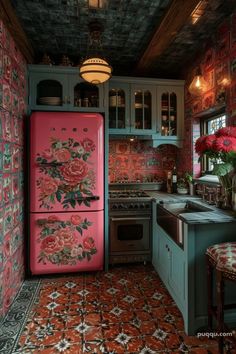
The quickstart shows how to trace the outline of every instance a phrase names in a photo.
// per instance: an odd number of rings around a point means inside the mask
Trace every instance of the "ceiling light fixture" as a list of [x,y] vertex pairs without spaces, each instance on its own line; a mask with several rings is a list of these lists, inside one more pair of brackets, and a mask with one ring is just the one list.
[[107,0],[88,0],[88,4],[89,8],[94,9],[100,9],[105,8],[107,4]]
[[191,20],[192,24],[196,24],[200,18],[201,18],[205,11],[209,1],[207,0],[201,0],[197,5],[193,11],[191,15]]
[[207,82],[205,80],[202,75],[200,67],[198,67],[195,75],[189,87],[189,90],[190,94],[197,96],[198,96],[206,92],[208,88]]
[[101,34],[103,30],[102,25],[97,21],[95,21],[89,24],[89,33],[88,52],[93,52],[94,54],[86,58],[82,63],[80,67],[80,76],[86,81],[93,84],[100,84],[110,79],[111,78],[112,68],[105,59],[101,57],[102,46],[101,43]]

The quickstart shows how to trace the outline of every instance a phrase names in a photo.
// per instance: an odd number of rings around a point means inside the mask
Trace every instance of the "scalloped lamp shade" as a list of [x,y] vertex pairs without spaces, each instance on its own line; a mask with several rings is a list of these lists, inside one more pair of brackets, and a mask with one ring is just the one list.
[[90,58],[85,60],[82,64],[80,68],[80,76],[86,81],[93,84],[100,84],[105,82],[111,78],[112,67],[104,60],[103,59],[94,57],[95,58]]
[[190,85],[189,87],[189,91],[192,95],[196,96],[200,96],[201,95],[207,91],[208,87],[207,83],[201,74],[198,74],[194,76],[193,80]]

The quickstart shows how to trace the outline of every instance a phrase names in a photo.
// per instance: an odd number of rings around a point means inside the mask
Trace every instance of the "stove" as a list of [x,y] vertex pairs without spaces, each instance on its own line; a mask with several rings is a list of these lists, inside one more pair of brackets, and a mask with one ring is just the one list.
[[127,199],[133,198],[137,199],[144,198],[150,198],[146,192],[142,190],[112,190],[110,191],[109,192],[109,198],[112,199],[124,199],[129,198]]
[[110,263],[127,263],[144,261],[142,262],[151,261],[151,240],[152,218],[152,199],[144,190],[133,190],[120,189],[118,190],[109,190],[109,232],[110,248],[109,257]]
[[145,209],[151,209],[151,203],[152,199],[145,191],[139,190],[111,190],[113,191],[109,191],[109,210],[112,211],[116,210],[123,211],[121,210],[132,211],[137,211]]

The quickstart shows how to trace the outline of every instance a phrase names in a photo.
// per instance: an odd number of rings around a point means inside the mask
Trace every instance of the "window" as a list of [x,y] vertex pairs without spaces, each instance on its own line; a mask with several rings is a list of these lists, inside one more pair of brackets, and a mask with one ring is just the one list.
[[[205,134],[209,134],[207,135],[213,134],[219,129],[226,126],[226,114],[221,114],[221,115],[209,118],[204,120],[203,122],[202,129],[201,128],[202,135]],[[203,162],[202,169],[209,172],[212,171],[213,167],[213,165],[211,161],[212,160],[207,157],[204,157]]]

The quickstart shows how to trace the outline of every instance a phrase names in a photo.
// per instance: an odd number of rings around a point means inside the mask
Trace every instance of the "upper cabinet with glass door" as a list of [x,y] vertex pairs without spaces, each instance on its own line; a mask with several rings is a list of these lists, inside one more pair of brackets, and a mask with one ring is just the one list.
[[[109,134],[133,134],[138,135],[154,133],[155,131],[155,109],[154,104],[156,95],[155,94],[155,87],[151,85],[138,84],[129,82],[129,78],[120,78],[120,80],[116,78],[109,81]],[[135,79],[135,82],[142,80]]]
[[109,114],[109,129],[110,133],[114,133],[117,134],[122,133],[126,133],[130,128],[130,105],[129,86],[128,84],[116,82],[109,82],[109,98],[108,102],[109,108],[108,112]]
[[30,109],[39,110],[54,110],[63,111],[67,110],[72,111],[89,111],[94,112],[98,111],[100,112],[104,110],[104,85],[93,85],[86,82],[79,78],[79,73],[78,68],[68,67],[62,67],[42,65],[29,65],[29,103]]
[[155,86],[144,85],[140,85],[134,84],[136,85],[131,85],[131,128],[134,133],[151,133],[155,132],[155,104],[154,106],[156,89]]
[[157,128],[158,134],[160,139],[169,141],[174,140],[181,139],[183,134],[184,108],[184,86],[177,86],[173,84],[168,86],[158,86],[157,91],[158,120]]

